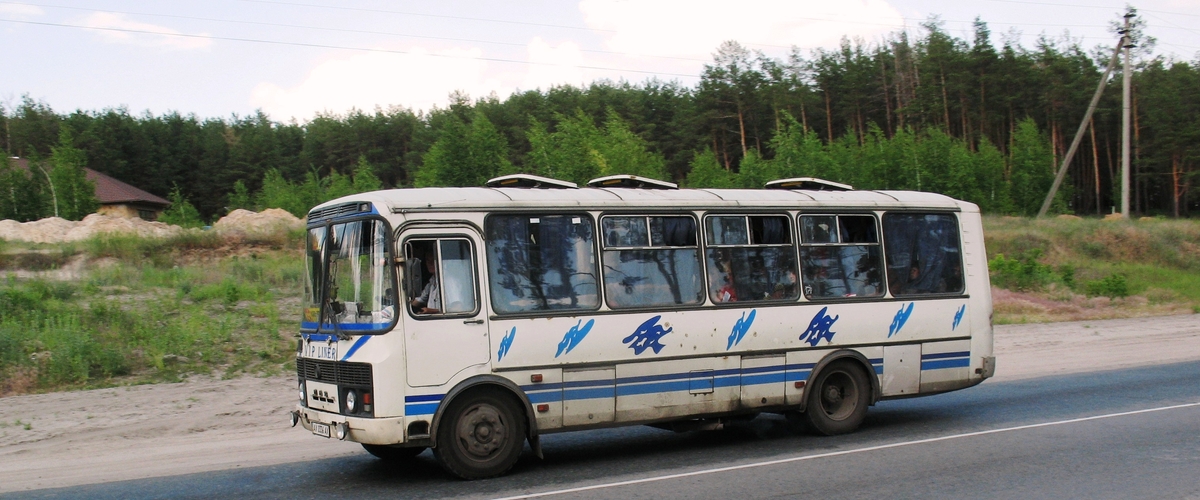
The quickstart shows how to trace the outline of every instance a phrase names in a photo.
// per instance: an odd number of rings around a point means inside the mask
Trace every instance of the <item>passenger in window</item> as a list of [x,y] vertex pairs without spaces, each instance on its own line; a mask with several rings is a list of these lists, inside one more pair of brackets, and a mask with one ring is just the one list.
[[738,300],[736,290],[734,286],[733,268],[731,259],[727,252],[723,251],[720,254],[720,261],[718,265],[722,274],[722,285],[716,292],[713,298],[714,302],[722,303],[729,302],[735,302]]
[[732,283],[732,277],[730,273],[727,273],[723,279],[723,286],[718,290],[716,300],[718,302],[737,302],[737,295]]
[[437,314],[441,312],[441,299],[437,273],[436,256],[431,253],[427,253],[424,260],[427,272],[429,273],[429,278],[420,296],[413,299],[410,303],[414,311],[418,314]]

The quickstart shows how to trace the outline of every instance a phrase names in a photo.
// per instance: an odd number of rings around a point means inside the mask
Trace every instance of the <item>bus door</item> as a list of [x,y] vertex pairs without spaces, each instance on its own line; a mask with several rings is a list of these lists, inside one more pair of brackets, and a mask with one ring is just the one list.
[[482,305],[478,257],[482,239],[473,231],[465,229],[448,231],[443,228],[410,230],[401,236],[404,259],[403,300],[406,312],[403,316],[408,384],[414,387],[444,385],[457,373],[468,367],[489,362],[488,317]]

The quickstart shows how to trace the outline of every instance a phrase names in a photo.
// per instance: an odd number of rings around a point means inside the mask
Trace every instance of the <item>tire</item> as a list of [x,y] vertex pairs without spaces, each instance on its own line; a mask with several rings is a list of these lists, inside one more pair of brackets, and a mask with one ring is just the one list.
[[470,480],[500,476],[512,468],[523,450],[526,431],[525,417],[512,397],[493,391],[467,393],[454,399],[439,424],[437,432],[437,445],[434,449],[435,456],[447,471],[460,478]]
[[407,447],[383,445],[362,444],[362,447],[370,454],[380,459],[387,461],[400,461],[412,459],[424,451],[426,447]]
[[809,386],[805,414],[812,429],[823,435],[834,435],[848,433],[857,429],[864,419],[869,405],[872,386],[861,368],[850,360],[838,360],[826,366]]

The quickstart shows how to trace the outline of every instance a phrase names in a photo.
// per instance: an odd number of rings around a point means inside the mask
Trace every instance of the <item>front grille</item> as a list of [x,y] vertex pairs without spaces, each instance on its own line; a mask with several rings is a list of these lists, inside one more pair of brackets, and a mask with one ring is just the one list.
[[335,384],[341,386],[351,386],[368,388],[372,387],[372,365],[364,363],[353,363],[337,362],[304,358],[296,358],[297,372],[299,378]]

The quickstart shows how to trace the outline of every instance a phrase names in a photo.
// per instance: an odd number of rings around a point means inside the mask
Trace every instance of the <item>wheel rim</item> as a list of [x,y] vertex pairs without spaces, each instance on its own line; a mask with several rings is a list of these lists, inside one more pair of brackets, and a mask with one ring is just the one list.
[[831,420],[842,420],[852,415],[857,407],[858,388],[851,376],[844,372],[838,371],[830,374],[825,380],[820,389],[820,401],[821,409]]
[[456,429],[456,440],[459,447],[465,452],[465,456],[477,461],[485,461],[494,457],[498,451],[503,449],[508,439],[507,425],[502,418],[499,410],[493,406],[486,404],[477,404],[467,409],[459,420]]

